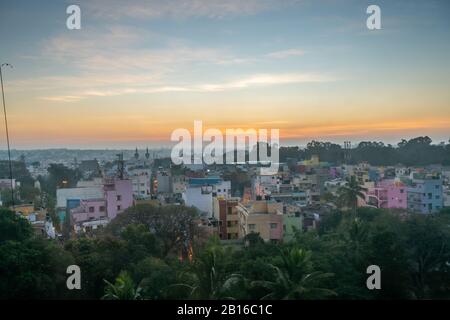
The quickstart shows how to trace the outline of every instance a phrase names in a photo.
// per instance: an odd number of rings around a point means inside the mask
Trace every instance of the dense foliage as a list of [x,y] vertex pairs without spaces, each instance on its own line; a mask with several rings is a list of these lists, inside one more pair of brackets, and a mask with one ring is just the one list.
[[[297,231],[295,241],[279,244],[265,243],[255,234],[247,237],[246,245],[226,245],[214,238],[204,239],[198,229],[194,212],[182,206],[156,207],[142,205],[129,209],[114,220],[103,232],[74,239],[61,243],[33,236],[32,229],[26,221],[6,209],[0,210],[0,298],[12,298],[115,299],[393,299],[413,299],[450,298],[450,210],[434,215],[412,215],[402,218],[387,210],[364,208],[337,211],[323,218],[318,229],[306,232]],[[75,263],[81,268],[82,290],[67,290],[66,285],[66,267]],[[367,290],[367,267],[374,264],[381,267],[381,290]],[[186,252],[186,247],[192,247],[192,256]]]

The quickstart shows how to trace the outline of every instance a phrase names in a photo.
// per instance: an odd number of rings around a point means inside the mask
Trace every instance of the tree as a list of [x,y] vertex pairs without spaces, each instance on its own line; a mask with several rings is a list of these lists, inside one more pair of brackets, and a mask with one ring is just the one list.
[[140,283],[140,287],[142,288],[141,295],[146,299],[156,300],[159,299],[169,299],[172,297],[167,294],[167,288],[176,283],[176,263],[172,262],[169,264],[160,258],[154,257],[146,257],[132,267],[132,273],[135,283]]
[[200,299],[235,299],[232,295],[234,291],[233,287],[239,284],[242,279],[241,275],[234,273],[230,273],[227,269],[231,262],[228,258],[232,255],[220,245],[217,240],[213,238],[207,245],[203,251],[196,256],[192,264],[183,275],[187,282],[175,284],[174,286],[179,288],[183,287],[187,289],[189,298]]
[[358,201],[358,198],[365,199],[365,195],[363,192],[367,191],[367,189],[361,186],[357,181],[355,176],[351,176],[350,179],[347,179],[348,183],[346,186],[343,186],[338,189],[338,195],[340,203],[356,212],[357,205]]
[[0,208],[0,244],[8,240],[19,241],[19,242],[24,240],[30,238],[32,234],[32,230],[31,226],[27,220],[14,213],[13,211],[4,208]]
[[448,223],[442,225],[442,220],[435,217],[431,217],[420,215],[414,215],[406,221],[406,242],[405,247],[407,248],[409,264],[412,269],[413,289],[415,296],[420,299],[424,299],[436,297],[449,299],[450,295],[448,283],[450,283],[450,268],[449,264],[450,258],[450,232]]
[[107,226],[107,233],[118,236],[128,224],[141,224],[145,226],[149,232],[153,234],[161,243],[161,255],[166,256],[171,253],[177,255],[181,252],[185,251],[187,247],[199,233],[196,222],[197,212],[194,208],[190,208],[183,206],[177,206],[173,205],[160,207],[144,204],[131,207],[120,214]]
[[251,285],[266,290],[267,293],[260,299],[280,299],[284,300],[289,299],[322,299],[336,295],[335,291],[321,287],[322,282],[334,275],[331,273],[324,273],[320,271],[312,271],[311,252],[294,247],[288,250],[283,251],[281,255],[282,261],[281,267],[271,265],[275,274],[274,280],[263,280],[253,281]]

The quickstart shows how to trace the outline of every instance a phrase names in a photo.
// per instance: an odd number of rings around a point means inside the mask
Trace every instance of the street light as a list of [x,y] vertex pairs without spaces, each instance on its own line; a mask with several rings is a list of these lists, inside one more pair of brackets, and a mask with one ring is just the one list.
[[0,65],[0,79],[2,91],[2,97],[4,113],[5,126],[7,142],[8,154],[9,164],[9,168],[11,187],[11,195],[12,205],[14,208],[14,192],[13,179],[12,170],[11,155],[10,150],[9,135],[7,117],[5,99],[3,83],[2,70],[3,67],[8,67],[12,68],[12,65],[8,63],[4,63]]

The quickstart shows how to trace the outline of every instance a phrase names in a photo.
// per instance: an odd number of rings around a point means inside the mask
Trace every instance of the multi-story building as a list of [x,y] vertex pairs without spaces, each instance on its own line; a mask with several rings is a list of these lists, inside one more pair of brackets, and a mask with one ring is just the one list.
[[255,197],[259,197],[263,198],[267,195],[271,195],[272,193],[279,192],[279,187],[281,182],[281,178],[278,174],[270,175],[264,175],[258,174],[253,178],[252,185],[253,193]]
[[437,212],[443,208],[443,195],[442,180],[440,176],[421,173],[422,174],[417,174],[411,173],[412,178],[409,186],[407,189],[407,207],[409,211],[427,214],[428,213],[433,213]]
[[257,200],[255,201],[251,201],[245,204],[241,203],[236,207],[237,209],[239,220],[239,238],[242,238],[251,233],[258,233],[261,238],[265,241],[278,242],[283,239],[283,204],[272,200]]
[[133,188],[133,194],[136,199],[143,199],[150,198],[151,194],[151,178],[152,174],[151,169],[140,168],[136,168],[128,171],[128,175],[132,182]]
[[133,194],[132,183],[130,179],[106,178],[87,182],[80,182],[76,188],[67,188],[57,189],[57,203],[56,208],[61,221],[63,221],[68,213],[72,222],[76,230],[80,230],[88,225],[94,228],[98,225],[102,225],[107,223],[126,209],[133,205]]
[[368,188],[365,194],[365,205],[374,207],[379,208],[398,208],[407,209],[407,198],[406,185],[399,180],[382,180],[375,183],[374,186]]
[[171,176],[169,171],[161,169],[159,169],[156,175],[157,187],[157,193],[161,193],[166,194],[171,193],[172,189],[171,184]]
[[238,239],[239,235],[239,218],[237,208],[240,198],[234,198],[226,199],[224,198],[218,197],[213,199],[214,205],[214,218],[218,220],[218,224],[219,234],[220,239],[225,240]]
[[231,197],[231,182],[215,177],[210,177],[206,178],[190,178],[186,187],[186,190],[182,196],[186,206],[192,206],[204,213],[206,213],[208,217],[212,217],[213,213],[213,198],[219,197],[226,199]]

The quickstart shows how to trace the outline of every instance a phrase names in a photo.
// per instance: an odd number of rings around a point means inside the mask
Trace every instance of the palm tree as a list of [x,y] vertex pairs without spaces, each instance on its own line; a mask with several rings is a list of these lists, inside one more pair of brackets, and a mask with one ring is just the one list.
[[232,274],[227,273],[223,268],[228,257],[221,246],[214,245],[207,249],[202,254],[198,255],[194,261],[192,266],[189,271],[180,275],[184,279],[184,283],[178,283],[170,286],[170,288],[186,288],[189,292],[189,298],[200,299],[235,299],[227,293],[231,292],[233,287],[243,280],[242,276],[234,273]]
[[347,185],[340,187],[338,191],[338,198],[340,203],[345,206],[352,209],[355,213],[357,208],[358,198],[365,199],[365,194],[363,193],[367,191],[367,188],[362,187],[357,181],[355,176],[351,176],[350,179],[347,179]]
[[324,280],[334,276],[330,273],[325,273],[318,271],[312,272],[311,252],[303,250],[299,248],[294,248],[282,252],[281,257],[283,262],[281,268],[270,264],[275,273],[275,279],[270,281],[265,280],[252,282],[250,286],[263,288],[269,292],[260,299],[271,299],[275,300],[284,299],[323,299],[327,297],[336,295],[335,292],[329,289],[319,287],[320,283]]
[[116,279],[114,284],[106,280],[104,280],[107,285],[105,288],[105,295],[101,298],[104,300],[139,300],[142,298],[140,293],[142,289],[139,286],[135,289],[135,285],[130,275],[126,271],[122,271]]

